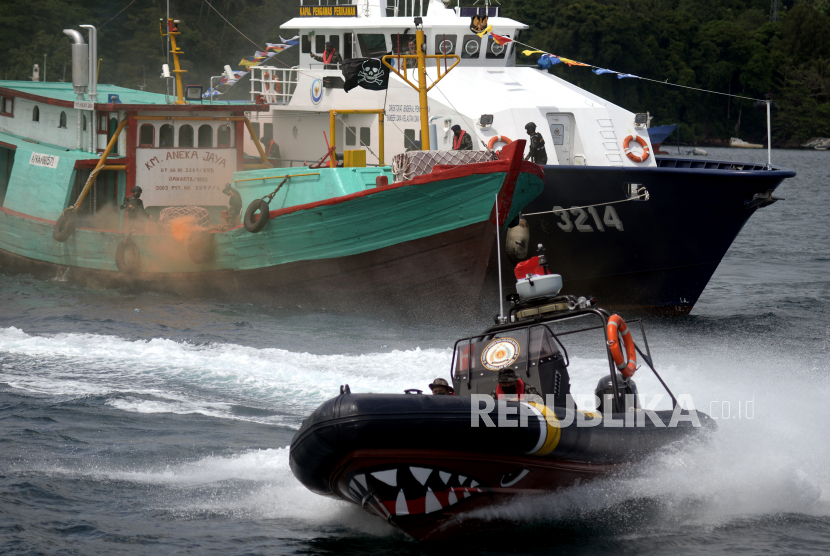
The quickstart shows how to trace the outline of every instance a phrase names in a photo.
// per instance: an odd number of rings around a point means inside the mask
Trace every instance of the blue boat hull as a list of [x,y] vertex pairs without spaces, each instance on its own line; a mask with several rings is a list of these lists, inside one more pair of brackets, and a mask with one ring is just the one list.
[[[630,168],[624,167],[545,166],[545,190],[524,209],[525,215],[559,208],[572,210],[526,217],[530,230],[531,256],[539,242],[545,245],[552,271],[562,274],[565,294],[595,295],[603,305],[615,308],[642,309],[671,314],[685,314],[691,311],[723,257],[744,225],[763,203],[753,200],[756,195],[774,191],[784,179],[795,176],[795,171],[783,168],[766,169],[758,165],[670,158],[659,158],[657,167]],[[646,201],[628,201],[582,209],[573,208],[625,200],[627,183],[646,187],[650,198]]]

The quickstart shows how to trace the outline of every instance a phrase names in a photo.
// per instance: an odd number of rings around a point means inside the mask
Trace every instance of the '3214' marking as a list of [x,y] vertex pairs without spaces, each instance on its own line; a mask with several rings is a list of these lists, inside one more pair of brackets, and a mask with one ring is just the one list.
[[558,205],[553,207],[554,214],[562,221],[556,223],[564,232],[571,232],[575,229],[580,232],[594,232],[594,229],[588,221],[589,215],[598,231],[604,232],[606,228],[615,228],[619,231],[624,231],[624,227],[613,206],[604,206],[604,213],[601,219],[596,207],[588,207],[587,209],[579,208],[564,209]]

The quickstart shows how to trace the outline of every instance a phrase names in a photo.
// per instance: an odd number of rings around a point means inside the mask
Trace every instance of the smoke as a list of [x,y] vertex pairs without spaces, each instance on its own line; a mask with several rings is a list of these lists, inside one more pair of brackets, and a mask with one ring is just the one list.
[[187,241],[194,232],[204,230],[204,228],[196,225],[196,215],[188,215],[174,219],[169,223],[170,233],[175,240],[183,243]]

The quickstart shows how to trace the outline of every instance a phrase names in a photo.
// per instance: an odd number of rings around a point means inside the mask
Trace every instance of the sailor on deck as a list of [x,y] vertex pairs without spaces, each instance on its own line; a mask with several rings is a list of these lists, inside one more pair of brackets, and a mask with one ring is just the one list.
[[143,202],[140,198],[142,191],[140,186],[134,186],[131,191],[132,193],[130,197],[125,199],[119,209],[125,210],[129,216],[130,225],[130,229],[138,231],[143,231],[146,221],[151,218],[150,214],[145,210]]
[[336,52],[336,50],[332,42],[325,42],[325,50],[322,56],[315,55],[314,53],[310,53],[312,58],[325,64],[324,69],[339,69],[339,67],[342,62],[342,58],[340,54]]
[[430,391],[431,389],[433,395],[454,395],[454,390],[445,379],[441,378],[437,378],[429,385]]
[[242,205],[242,201],[240,193],[232,187],[231,183],[227,183],[222,192],[230,197],[229,201],[228,216],[230,227],[235,227],[239,225],[240,221],[240,216]]
[[459,125],[453,125],[451,129],[454,133],[453,146],[453,150],[473,150],[473,144],[472,139],[469,134],[462,130]]
[[536,124],[530,121],[525,127],[527,133],[530,137],[530,145],[528,154],[525,158],[525,160],[531,159],[534,163],[542,165],[547,164],[547,157],[545,149],[545,142],[541,133],[536,132]]
[[503,399],[525,399],[529,401],[543,402],[540,392],[533,386],[529,384],[525,384],[523,380],[518,378],[514,370],[510,368],[498,370],[498,384],[496,389],[491,393],[491,397],[496,400]]

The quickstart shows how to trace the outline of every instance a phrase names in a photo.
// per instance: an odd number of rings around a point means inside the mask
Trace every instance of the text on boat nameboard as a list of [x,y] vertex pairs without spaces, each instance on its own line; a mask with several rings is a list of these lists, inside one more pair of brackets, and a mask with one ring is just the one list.
[[340,6],[301,6],[299,13],[300,17],[357,17],[357,5],[342,5]]

